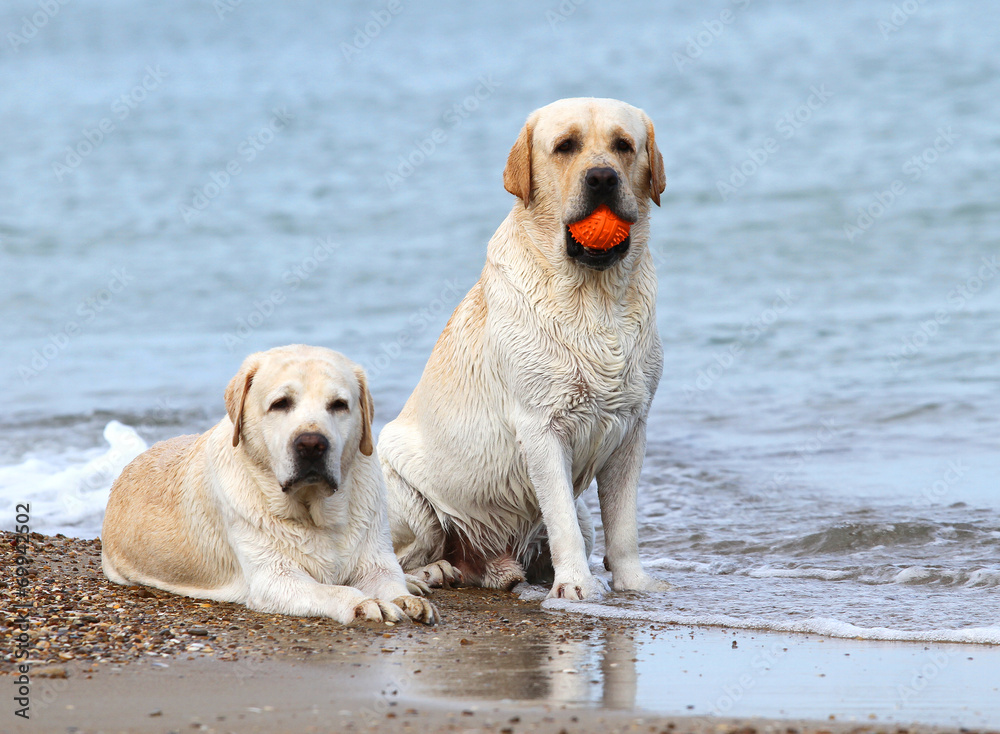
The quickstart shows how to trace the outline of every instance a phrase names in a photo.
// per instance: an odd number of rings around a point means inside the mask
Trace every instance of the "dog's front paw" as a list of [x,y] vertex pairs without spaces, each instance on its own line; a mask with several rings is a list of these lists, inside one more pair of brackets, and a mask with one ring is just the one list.
[[439,615],[435,607],[425,599],[415,596],[402,596],[393,600],[393,604],[399,607],[408,617],[417,622],[429,625],[433,625],[437,623],[439,619]]
[[614,575],[612,583],[612,587],[616,591],[661,592],[667,592],[673,590],[673,586],[666,581],[658,579],[644,572],[634,574],[628,575]]
[[412,595],[417,596],[425,596],[430,594],[431,588],[427,583],[413,575],[407,574],[405,576],[405,580],[408,592]]
[[587,599],[600,599],[608,589],[601,580],[593,576],[581,577],[576,579],[562,580],[557,576],[549,594],[549,598],[558,598],[576,601],[581,601]]
[[406,574],[431,587],[447,587],[462,580],[462,572],[444,559],[410,571]]
[[366,599],[355,606],[354,611],[354,621],[368,621],[394,624],[404,620],[408,617],[399,607],[392,603],[374,599]]

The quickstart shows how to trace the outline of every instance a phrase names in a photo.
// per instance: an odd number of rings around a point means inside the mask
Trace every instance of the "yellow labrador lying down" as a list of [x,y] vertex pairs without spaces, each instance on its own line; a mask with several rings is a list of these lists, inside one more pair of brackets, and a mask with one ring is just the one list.
[[[579,499],[596,476],[606,542],[605,562],[616,590],[660,590],[670,586],[652,578],[640,566],[637,541],[637,487],[645,450],[647,414],[661,374],[662,355],[655,317],[656,277],[648,246],[650,201],[657,203],[664,188],[664,169],[651,121],[641,110],[613,99],[566,99],[531,113],[510,153],[504,176],[505,188],[520,199],[490,241],[481,278],[456,309],[434,349],[420,381],[398,418],[384,428],[378,443],[389,492],[390,522],[395,549],[404,568],[434,584],[454,579],[456,568],[467,583],[506,588],[529,575],[554,581],[550,595],[575,600],[599,595],[605,590],[588,565],[595,534],[588,510]],[[592,249],[577,242],[568,229],[603,206],[631,225],[629,236],[611,249]]]
[[250,355],[225,391],[228,416],[203,435],[181,437],[158,443],[127,466],[112,488],[102,531],[104,572],[111,581],[122,584],[144,584],[187,596],[240,603],[262,612],[329,617],[346,624],[356,619],[397,622],[407,617],[432,625],[438,618],[433,605],[410,593],[422,591],[417,583],[409,585],[392,550],[387,520],[385,484],[372,444],[371,421],[373,409],[363,370],[338,353],[314,347],[290,346]]

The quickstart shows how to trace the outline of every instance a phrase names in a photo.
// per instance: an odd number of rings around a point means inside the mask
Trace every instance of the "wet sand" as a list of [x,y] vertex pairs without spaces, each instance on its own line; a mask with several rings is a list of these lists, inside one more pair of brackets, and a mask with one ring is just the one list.
[[[718,630],[701,630],[549,613],[510,594],[470,589],[436,591],[433,598],[445,618],[438,627],[357,625],[347,628],[328,620],[258,614],[238,605],[201,602],[143,588],[114,586],[101,575],[99,542],[33,535],[31,551],[30,624],[32,656],[30,723],[15,718],[11,700],[0,716],[0,731],[12,731],[155,732],[195,730],[224,732],[389,731],[569,731],[696,732],[917,731],[934,729],[868,719],[864,705],[851,709],[854,721],[827,717],[822,706],[795,707],[796,700],[817,697],[808,680],[840,686],[866,671],[863,651],[878,653],[873,674],[890,679],[888,688],[905,706],[911,669],[918,672],[937,660],[940,703],[913,677],[913,698],[933,706],[894,716],[897,721],[953,722],[936,708],[962,705],[939,684],[957,670],[984,679],[997,659],[994,651],[953,645],[944,653],[920,646],[881,646]],[[16,626],[8,613],[3,628],[3,680],[13,681]],[[723,714],[747,710],[745,698],[768,692],[756,719],[729,719]],[[6,612],[19,601],[9,573],[0,587]],[[9,532],[3,536],[2,562],[12,569],[13,551]],[[797,657],[814,662],[815,672],[787,665]],[[839,672],[840,659],[863,654],[856,666]],[[969,712],[970,720],[993,721],[989,716]],[[845,687],[844,696],[865,694]],[[806,711],[810,724],[795,712]]]

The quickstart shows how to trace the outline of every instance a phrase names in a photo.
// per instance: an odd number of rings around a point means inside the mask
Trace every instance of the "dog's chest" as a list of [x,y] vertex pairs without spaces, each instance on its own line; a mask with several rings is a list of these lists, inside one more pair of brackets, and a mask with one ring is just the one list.
[[344,584],[350,575],[354,550],[349,529],[345,527],[334,527],[320,528],[307,521],[287,520],[281,523],[280,530],[274,533],[274,540],[279,547],[280,553],[295,560],[299,566],[318,582],[328,584]]
[[639,354],[623,363],[615,370],[594,370],[592,365],[576,363],[571,374],[563,381],[557,374],[550,385],[553,399],[549,424],[561,438],[570,455],[575,493],[579,494],[589,486],[596,472],[622,444],[648,409],[651,398],[648,378],[642,369],[646,362],[645,355]]
[[331,537],[327,542],[315,543],[311,551],[304,553],[302,562],[309,574],[319,582],[327,584],[344,584],[349,575],[347,565],[351,559],[348,549],[337,548]]
[[645,409],[649,399],[645,377],[632,366],[625,366],[620,372],[613,374],[589,371],[578,364],[574,374],[564,382],[555,381],[552,386],[554,394],[550,424],[563,439],[572,452],[575,464],[586,463],[592,458],[607,454],[619,445]]
[[654,324],[642,321],[611,321],[579,331],[566,330],[562,333],[548,381],[550,424],[562,437],[573,456],[574,472],[590,473],[592,465],[600,464],[617,448],[648,410],[659,377],[661,353]]
[[553,421],[585,422],[596,419],[635,414],[643,409],[649,402],[649,377],[646,373],[650,362],[648,355],[650,345],[640,330],[628,331],[604,328],[567,340],[556,344],[555,357],[552,361],[546,379]]
[[496,296],[490,307],[491,344],[494,357],[489,373],[505,376],[505,392],[531,420],[540,421],[559,435],[572,454],[574,467],[599,466],[622,442],[647,412],[662,369],[662,355],[655,319],[655,307],[652,294],[636,289],[632,296],[615,299],[592,292],[577,294],[571,301],[557,299],[557,304]]

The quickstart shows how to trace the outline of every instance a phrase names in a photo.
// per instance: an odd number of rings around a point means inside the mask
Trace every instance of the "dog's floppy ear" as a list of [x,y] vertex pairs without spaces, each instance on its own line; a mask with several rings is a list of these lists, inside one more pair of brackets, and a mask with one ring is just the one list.
[[374,449],[372,426],[374,415],[374,407],[372,397],[368,387],[366,375],[362,368],[356,366],[355,373],[360,387],[360,409],[362,416],[362,434],[359,449],[364,456],[371,456]]
[[650,171],[649,185],[650,189],[650,197],[656,205],[660,206],[660,194],[665,190],[666,180],[662,154],[656,144],[653,123],[647,116],[646,121],[647,140],[646,149]]
[[229,383],[225,392],[225,400],[228,414],[234,425],[233,442],[234,447],[238,446],[241,437],[245,404],[254,377],[259,366],[259,360],[256,359],[256,354],[246,359],[238,372]]
[[532,146],[533,124],[532,120],[528,120],[523,127],[509,154],[503,176],[505,189],[521,199],[527,208],[530,202],[532,181],[531,176],[531,152]]

